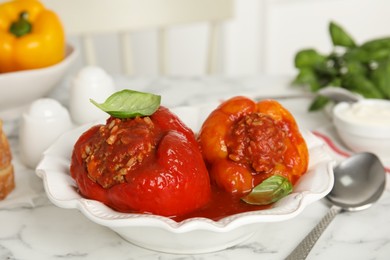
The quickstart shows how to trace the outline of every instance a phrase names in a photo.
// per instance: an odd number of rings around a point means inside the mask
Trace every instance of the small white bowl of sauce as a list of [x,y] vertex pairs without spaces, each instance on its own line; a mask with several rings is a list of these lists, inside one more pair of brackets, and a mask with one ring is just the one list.
[[343,102],[336,105],[333,110],[333,120],[338,133],[340,137],[348,148],[355,152],[360,152],[365,151],[372,152],[378,155],[383,161],[390,162],[390,101],[377,99],[364,99],[354,103],[349,103]]

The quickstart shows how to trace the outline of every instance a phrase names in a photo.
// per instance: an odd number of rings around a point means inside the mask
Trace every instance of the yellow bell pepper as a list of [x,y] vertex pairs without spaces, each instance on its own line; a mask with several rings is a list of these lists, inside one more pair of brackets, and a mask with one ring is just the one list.
[[46,67],[57,63],[64,59],[65,55],[65,39],[64,30],[61,22],[57,15],[52,11],[46,9],[44,5],[37,0],[15,0],[0,4],[0,73],[39,68]]

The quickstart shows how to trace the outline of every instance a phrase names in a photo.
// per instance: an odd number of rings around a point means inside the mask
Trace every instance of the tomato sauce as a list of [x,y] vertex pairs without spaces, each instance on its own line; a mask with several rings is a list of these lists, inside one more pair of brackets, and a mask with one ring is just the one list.
[[171,218],[178,222],[182,221],[186,219],[198,217],[207,218],[212,220],[217,221],[223,218],[237,214],[247,212],[268,209],[273,205],[252,205],[248,204],[241,200],[242,195],[235,195],[227,192],[219,188],[215,185],[211,186],[212,193],[211,200],[203,207],[188,214],[180,216],[175,216]]

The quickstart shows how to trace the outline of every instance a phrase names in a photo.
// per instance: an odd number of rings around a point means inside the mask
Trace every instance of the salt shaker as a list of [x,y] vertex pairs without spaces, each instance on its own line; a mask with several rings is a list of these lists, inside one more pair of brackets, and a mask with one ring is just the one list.
[[80,70],[74,79],[70,88],[70,97],[69,106],[71,117],[76,124],[83,124],[107,118],[108,117],[106,113],[102,111],[90,102],[90,98],[99,103],[104,102],[109,96],[115,92],[113,80],[102,68],[95,66],[87,66]]
[[23,113],[19,130],[19,145],[21,160],[28,168],[35,168],[39,162],[44,151],[63,133],[71,129],[73,126],[68,110],[64,107],[56,100],[48,98],[42,98],[31,103],[27,110]]

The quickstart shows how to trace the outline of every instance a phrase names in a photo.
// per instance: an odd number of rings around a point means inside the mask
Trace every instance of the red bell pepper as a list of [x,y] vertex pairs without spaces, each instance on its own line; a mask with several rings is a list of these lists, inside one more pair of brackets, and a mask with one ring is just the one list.
[[76,181],[82,195],[89,198],[98,200],[119,211],[149,213],[167,216],[175,216],[188,213],[204,205],[209,201],[211,194],[209,176],[197,142],[192,131],[183,124],[177,117],[164,107],[160,107],[156,112],[149,116],[122,119],[110,117],[105,124],[92,127],[79,138],[74,148],[71,165],[71,175]]

